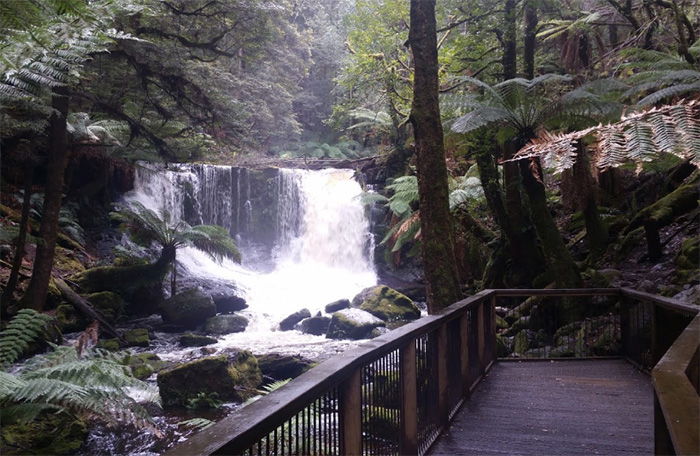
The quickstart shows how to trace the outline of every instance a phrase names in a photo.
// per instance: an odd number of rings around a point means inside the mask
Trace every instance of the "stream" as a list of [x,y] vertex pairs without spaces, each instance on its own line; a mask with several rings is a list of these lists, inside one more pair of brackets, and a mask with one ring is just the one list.
[[[137,170],[134,190],[125,196],[125,201],[136,201],[157,212],[167,209],[175,222],[186,221],[191,225],[216,224],[225,227],[235,240],[242,254],[241,265],[227,260],[217,263],[205,254],[190,247],[178,251],[178,290],[194,286],[244,298],[249,307],[239,313],[250,320],[245,332],[220,336],[218,343],[207,347],[207,354],[215,354],[235,348],[249,350],[256,355],[275,353],[300,356],[319,362],[360,343],[356,341],[327,339],[323,336],[308,335],[295,330],[282,332],[278,330],[278,323],[287,316],[306,307],[312,314],[323,313],[326,304],[342,299],[352,299],[360,290],[378,283],[373,258],[374,245],[367,209],[360,203],[361,187],[353,178],[353,171],[329,169],[317,171],[290,169],[253,170],[211,165],[141,165]],[[124,429],[117,432],[99,427],[93,429],[81,455],[136,454],[151,455],[158,454],[191,432],[175,425],[180,421],[196,417],[218,419],[234,410],[238,404],[225,404],[221,409],[210,412],[179,410],[167,410],[155,419],[166,437],[159,439],[143,431],[135,433]],[[165,361],[182,362],[203,356],[201,348],[181,348],[178,344],[179,334],[168,334],[155,330],[150,348],[134,350],[153,352]]]

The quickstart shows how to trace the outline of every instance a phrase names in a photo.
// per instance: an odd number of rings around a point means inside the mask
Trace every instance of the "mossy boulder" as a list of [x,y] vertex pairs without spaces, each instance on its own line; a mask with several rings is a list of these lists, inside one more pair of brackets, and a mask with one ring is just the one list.
[[102,314],[108,322],[113,323],[117,321],[124,311],[125,304],[123,299],[115,293],[108,291],[93,293],[85,297],[92,304],[94,308]]
[[674,282],[681,285],[684,285],[698,279],[700,272],[700,237],[687,238],[682,242],[681,247],[675,259],[675,264],[677,268],[674,278]]
[[353,299],[352,306],[368,312],[377,317],[385,321],[406,320],[412,320],[420,318],[420,311],[412,300],[397,291],[386,286],[380,286],[372,287],[364,290]]
[[331,313],[344,309],[349,308],[351,303],[348,299],[340,299],[340,300],[330,303],[325,306],[325,312],[330,314]]
[[298,326],[299,330],[304,333],[319,336],[327,334],[329,326],[331,321],[331,317],[325,316],[314,316],[316,317],[307,318],[301,321]]
[[326,337],[333,339],[350,339],[355,340],[368,338],[370,333],[374,328],[386,326],[386,323],[368,312],[358,309],[351,308],[342,310],[337,312],[332,315],[328,330]]
[[314,366],[314,362],[300,357],[277,354],[269,354],[257,356],[258,364],[264,376],[277,380],[284,380],[297,377],[305,372]]
[[163,404],[167,406],[178,405],[182,406],[187,405],[190,399],[195,399],[202,393],[209,396],[216,393],[219,400],[226,402],[242,402],[257,394],[256,388],[262,383],[262,374],[256,359],[250,352],[242,350],[231,354],[208,357],[182,364],[172,369],[162,371],[158,373],[157,382]]
[[158,307],[164,323],[174,325],[188,329],[193,329],[202,324],[209,318],[216,315],[216,307],[211,297],[196,289],[189,289],[167,299]]
[[519,354],[524,354],[530,347],[531,342],[531,338],[528,330],[522,330],[516,334],[513,340],[513,352]]
[[69,333],[83,331],[87,326],[88,322],[81,313],[77,312],[73,306],[67,303],[63,303],[56,308],[56,317],[58,326],[63,333]]
[[97,344],[97,347],[106,350],[110,351],[115,352],[119,351],[121,349],[120,342],[117,338],[112,338],[110,339],[100,339]]
[[122,359],[121,363],[130,367],[134,376],[139,379],[145,380],[154,373],[163,369],[167,366],[166,362],[161,360],[155,353],[145,353],[133,354],[129,353]]
[[60,455],[75,454],[84,443],[88,435],[88,427],[84,422],[62,413],[57,414],[45,412],[36,419],[26,424],[13,423],[3,419],[0,442],[0,454],[5,455],[47,454],[54,455]]
[[200,347],[214,344],[218,342],[216,338],[208,336],[188,333],[180,336],[179,342],[180,346],[185,347]]
[[219,335],[242,332],[245,330],[249,323],[248,319],[242,316],[226,314],[227,315],[218,315],[207,319],[205,323],[205,332]]
[[109,266],[102,266],[89,269],[75,275],[72,279],[84,293],[93,293],[105,291],[110,291],[119,295],[128,305],[126,311],[133,315],[149,315],[156,312],[163,299],[162,282],[170,266],[165,262],[144,265],[140,264],[121,267]]
[[150,344],[150,340],[148,330],[144,328],[136,328],[125,331],[123,335],[126,341],[128,346],[148,347]]
[[304,308],[288,316],[282,320],[279,324],[280,330],[284,331],[288,331],[294,329],[295,325],[301,321],[306,318],[310,318],[311,316],[309,309]]
[[246,309],[249,307],[245,299],[231,294],[226,294],[218,292],[211,295],[217,309],[217,312],[225,314],[232,313]]

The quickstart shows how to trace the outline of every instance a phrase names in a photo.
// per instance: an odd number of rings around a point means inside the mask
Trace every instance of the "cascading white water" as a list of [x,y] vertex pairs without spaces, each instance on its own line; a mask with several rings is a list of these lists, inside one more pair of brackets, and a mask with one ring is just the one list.
[[375,284],[377,279],[373,266],[371,236],[364,208],[359,200],[361,188],[352,178],[354,172],[345,170],[280,170],[276,177],[276,244],[271,250],[273,267],[259,268],[246,237],[246,230],[256,230],[251,224],[253,206],[249,181],[242,184],[241,169],[195,165],[167,170],[161,167],[138,171],[134,191],[127,195],[127,200],[137,200],[152,210],[168,209],[176,220],[186,218],[188,210],[184,208],[187,198],[191,199],[189,211],[199,211],[196,216],[189,215],[196,222],[222,225],[236,235],[243,254],[243,264],[238,265],[228,261],[218,264],[201,252],[188,247],[178,254],[178,260],[188,273],[201,278],[229,282],[237,289],[244,291],[249,307],[244,313],[251,321],[246,332],[227,336],[223,342],[243,348],[254,348],[258,352],[285,352],[285,347],[324,343],[322,338],[293,332],[285,334],[282,345],[278,334],[273,333],[281,319],[302,308],[307,308],[313,313],[322,312],[326,304],[343,298],[350,299],[364,288]]

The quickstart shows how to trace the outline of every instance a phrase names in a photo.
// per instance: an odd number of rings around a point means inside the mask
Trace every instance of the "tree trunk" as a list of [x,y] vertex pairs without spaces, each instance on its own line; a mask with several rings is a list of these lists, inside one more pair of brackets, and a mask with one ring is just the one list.
[[533,0],[528,0],[525,6],[525,34],[523,52],[525,71],[525,77],[528,79],[534,79],[535,71],[536,30],[538,23],[538,18],[536,6],[533,4]]
[[516,0],[506,0],[504,8],[504,23],[503,46],[503,58],[502,56],[503,76],[504,80],[512,79],[517,76],[517,39],[516,8]]
[[61,208],[64,176],[69,154],[66,127],[66,119],[69,104],[68,91],[66,87],[59,87],[53,90],[52,106],[54,110],[49,122],[49,145],[47,167],[47,175],[44,193],[44,198],[39,235],[32,277],[26,293],[21,302],[21,306],[31,308],[39,311],[43,310],[51,276],[58,230],[59,213]]
[[454,250],[452,221],[449,209],[449,190],[438,95],[439,82],[438,77],[437,42],[435,12],[435,0],[411,0],[410,9],[410,30],[408,42],[412,51],[415,67],[414,89],[410,120],[413,126],[416,145],[422,246],[422,258],[426,284],[426,294],[429,313],[433,313],[461,299],[461,293]]
[[542,172],[539,167],[539,163],[527,160],[520,160],[520,165],[523,181],[523,187],[527,193],[532,220],[550,269],[553,275],[558,288],[581,288],[582,280],[577,266],[573,259],[549,210],[546,199],[545,187],[541,181],[536,178],[529,166],[536,166],[536,172],[542,177]]
[[573,168],[573,176],[576,193],[578,199],[577,204],[582,211],[586,228],[586,238],[588,242],[589,256],[592,260],[598,259],[607,246],[609,239],[609,235],[607,227],[600,216],[598,208],[595,181],[591,171],[590,162],[585,146],[579,142],[578,147],[578,156]]
[[25,253],[26,238],[28,227],[30,207],[31,205],[31,192],[33,183],[34,167],[29,163],[25,177],[24,196],[22,206],[22,211],[18,237],[16,242],[15,253],[11,271],[3,295],[7,304],[12,300],[14,291],[17,284],[22,263]]

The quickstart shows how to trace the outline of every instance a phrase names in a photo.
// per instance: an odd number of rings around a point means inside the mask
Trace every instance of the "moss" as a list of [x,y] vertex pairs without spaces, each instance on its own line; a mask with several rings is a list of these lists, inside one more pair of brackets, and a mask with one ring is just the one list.
[[217,315],[206,320],[205,327],[205,332],[212,334],[219,334],[217,335],[244,332],[249,322],[248,319],[240,315]]
[[513,349],[514,353],[521,354],[525,353],[530,347],[530,339],[527,330],[522,330],[515,335],[513,342]]
[[257,394],[256,389],[262,381],[262,374],[257,364],[256,358],[249,351],[240,351],[229,356],[223,355],[204,358],[180,365],[172,369],[159,371],[157,381],[161,396],[164,405],[186,405],[190,399],[195,399],[202,393],[209,395],[215,392],[222,401],[230,401],[241,402]]
[[55,414],[51,413],[44,413],[36,419],[26,424],[13,424],[4,420],[2,424],[2,439],[0,439],[0,453],[4,455],[45,454],[57,455],[74,454],[83,444],[88,434],[87,424],[64,413]]
[[700,173],[696,171],[685,183],[672,192],[643,209],[639,211],[631,221],[626,231],[629,232],[643,225],[645,220],[649,218],[655,219],[659,227],[665,226],[672,222],[674,218],[687,212],[697,207],[699,198],[698,183],[700,179]]
[[411,320],[420,318],[420,311],[412,300],[397,291],[385,286],[377,286],[366,293],[363,301],[359,307],[363,310],[385,321],[406,320]]
[[166,363],[159,358],[155,353],[141,353],[139,354],[128,354],[122,359],[121,363],[130,367],[134,376],[139,379],[145,380],[152,375],[152,374],[161,370],[166,366]]
[[120,296],[112,292],[107,291],[90,294],[85,298],[107,319],[107,321],[112,323],[116,322],[121,315],[124,309],[124,301]]
[[682,242],[680,251],[678,253],[675,259],[675,263],[679,270],[692,270],[697,271],[700,266],[700,237],[687,238]]
[[112,339],[103,339],[98,341],[97,348],[101,348],[106,350],[115,352],[120,350],[120,344],[118,339],[114,338]]
[[150,341],[148,330],[144,328],[136,328],[124,332],[124,337],[128,345],[129,346],[149,347]]
[[[326,337],[334,339],[352,339],[354,340],[366,338],[373,329],[379,326],[385,326],[385,323],[372,315],[358,309],[347,309],[334,313],[331,318]],[[363,318],[362,314],[368,315],[371,319]],[[360,312],[359,318],[355,318]]]
[[56,310],[57,323],[62,332],[67,333],[82,331],[86,328],[88,323],[82,315],[74,309],[73,305],[67,304],[60,304]]
[[179,344],[184,347],[198,347],[215,344],[219,341],[216,338],[202,335],[188,333],[181,335],[179,340]]

